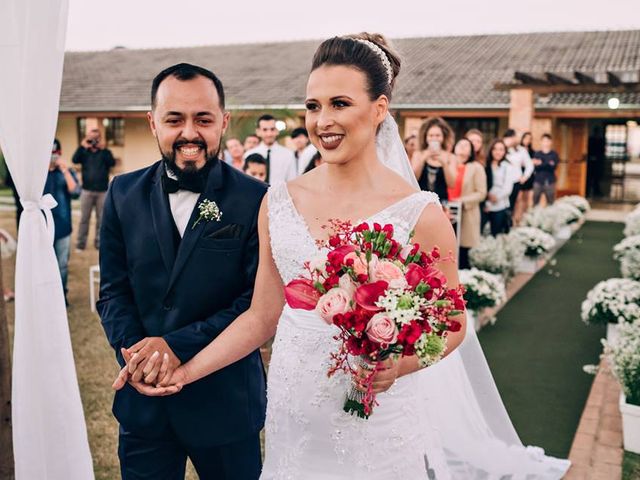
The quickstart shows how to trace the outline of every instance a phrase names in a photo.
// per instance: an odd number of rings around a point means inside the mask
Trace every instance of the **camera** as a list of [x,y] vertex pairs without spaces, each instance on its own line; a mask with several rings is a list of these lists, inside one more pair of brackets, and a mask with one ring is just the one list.
[[88,142],[94,148],[98,146],[99,142],[99,140],[97,139],[89,139]]

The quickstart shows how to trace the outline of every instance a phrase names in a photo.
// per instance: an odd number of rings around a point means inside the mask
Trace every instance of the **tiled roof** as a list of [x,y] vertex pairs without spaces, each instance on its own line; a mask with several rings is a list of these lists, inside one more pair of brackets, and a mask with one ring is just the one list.
[[[509,108],[509,92],[494,90],[495,84],[512,82],[516,71],[542,75],[547,71],[572,77],[575,70],[600,76],[608,72],[640,72],[640,30],[629,31],[541,33],[400,39],[394,42],[403,57],[403,68],[397,83],[393,105],[402,108]],[[70,52],[66,53],[60,111],[108,111],[141,110],[148,108],[151,79],[162,69],[179,62],[195,63],[211,69],[219,75],[226,87],[228,108],[263,108],[269,106],[299,106],[303,103],[305,84],[313,53],[320,41],[231,45],[184,48],[132,50],[122,49],[100,52]],[[555,107],[606,106],[607,94],[553,94],[539,107]],[[640,93],[626,93],[621,105],[640,105]]]

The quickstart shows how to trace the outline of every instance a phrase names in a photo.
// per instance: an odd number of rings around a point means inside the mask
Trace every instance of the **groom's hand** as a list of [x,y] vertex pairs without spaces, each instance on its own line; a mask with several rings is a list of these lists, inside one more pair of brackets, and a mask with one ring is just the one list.
[[[127,362],[131,382],[137,383],[143,381],[150,384],[164,384],[169,381],[176,369],[180,366],[181,362],[162,337],[147,337],[126,350],[131,356],[131,360]],[[164,375],[159,375],[153,365],[161,362],[155,362],[155,359],[164,359],[165,353],[168,357],[168,366]],[[153,356],[157,351],[157,355],[153,362],[149,363]]]

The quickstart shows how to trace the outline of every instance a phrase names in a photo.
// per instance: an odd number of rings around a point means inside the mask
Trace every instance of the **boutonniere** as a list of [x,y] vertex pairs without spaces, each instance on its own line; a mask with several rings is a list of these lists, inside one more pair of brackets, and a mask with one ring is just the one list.
[[214,220],[218,222],[221,220],[222,213],[217,205],[215,201],[205,199],[199,203],[197,207],[199,211],[199,215],[192,227],[193,230],[202,219],[208,222]]

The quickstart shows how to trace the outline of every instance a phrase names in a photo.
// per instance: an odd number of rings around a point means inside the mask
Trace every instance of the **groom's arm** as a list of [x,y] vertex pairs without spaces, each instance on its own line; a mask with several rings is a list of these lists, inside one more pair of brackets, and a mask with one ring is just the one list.
[[120,222],[114,200],[114,194],[116,178],[114,178],[106,196],[103,212],[103,216],[100,234],[100,298],[96,304],[107,339],[116,352],[117,359],[121,366],[125,365],[120,349],[129,347],[147,336],[139,318],[127,272],[127,260],[125,244]]
[[259,244],[257,226],[258,209],[257,208],[252,223],[252,231],[247,241],[243,271],[244,284],[242,292],[227,309],[221,310],[201,321],[192,323],[163,336],[164,339],[177,357],[184,364],[215,339],[228,326],[240,315],[249,308],[253,294],[258,261],[258,248]]

